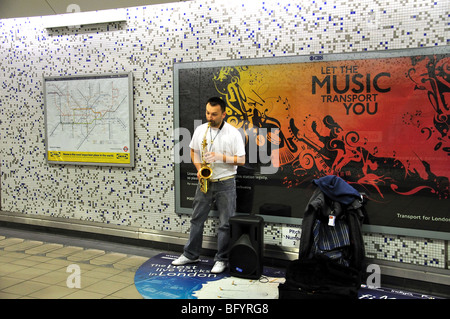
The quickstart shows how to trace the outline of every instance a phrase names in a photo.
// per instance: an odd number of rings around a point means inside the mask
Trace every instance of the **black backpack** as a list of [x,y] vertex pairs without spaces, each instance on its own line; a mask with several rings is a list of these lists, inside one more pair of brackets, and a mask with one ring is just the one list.
[[361,273],[356,269],[339,264],[327,257],[321,256],[316,256],[309,259],[299,259],[289,262],[286,272],[286,279],[285,283],[279,285],[279,299],[358,299],[358,291],[361,285]]

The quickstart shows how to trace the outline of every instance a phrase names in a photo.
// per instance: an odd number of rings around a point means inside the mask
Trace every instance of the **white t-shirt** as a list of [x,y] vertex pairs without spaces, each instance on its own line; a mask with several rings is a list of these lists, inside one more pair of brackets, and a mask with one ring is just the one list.
[[[230,124],[224,122],[222,129],[214,128],[210,128],[206,134],[207,146],[207,152],[214,152],[224,154],[227,156],[245,156],[245,147],[243,138],[240,132]],[[237,173],[237,165],[225,163],[221,160],[210,164],[213,171],[211,178],[216,179],[222,178],[233,175]],[[201,157],[202,151],[202,144],[206,129],[208,128],[207,123],[204,123],[196,128],[191,141],[189,145],[191,149],[198,151]]]

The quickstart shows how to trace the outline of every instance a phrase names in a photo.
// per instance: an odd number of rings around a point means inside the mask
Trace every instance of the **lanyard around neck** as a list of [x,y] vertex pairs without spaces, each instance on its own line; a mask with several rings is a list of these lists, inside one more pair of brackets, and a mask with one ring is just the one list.
[[209,152],[211,152],[213,143],[214,141],[220,133],[224,125],[224,121],[223,120],[219,128],[218,127],[218,131],[214,137],[213,139],[212,136],[212,130],[210,127],[210,137]]

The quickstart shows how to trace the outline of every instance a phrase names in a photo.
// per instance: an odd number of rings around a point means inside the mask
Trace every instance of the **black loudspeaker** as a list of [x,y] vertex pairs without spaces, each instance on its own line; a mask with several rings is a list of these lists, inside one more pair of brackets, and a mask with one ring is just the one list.
[[250,279],[259,279],[263,271],[263,235],[264,221],[262,217],[258,216],[235,216],[230,218],[229,222],[230,226],[230,246],[229,259],[230,275],[232,276]]

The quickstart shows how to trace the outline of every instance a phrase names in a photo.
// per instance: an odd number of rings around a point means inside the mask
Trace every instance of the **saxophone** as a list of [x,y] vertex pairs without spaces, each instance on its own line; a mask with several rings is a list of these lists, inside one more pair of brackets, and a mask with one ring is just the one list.
[[200,175],[201,177],[199,183],[200,181],[200,190],[204,193],[206,194],[208,190],[208,180],[211,176],[213,172],[211,167],[209,163],[206,163],[204,156],[207,150],[207,145],[208,145],[206,137],[208,130],[211,126],[211,122],[208,122],[208,126],[205,132],[202,143],[202,156],[201,154],[202,161],[200,171]]

